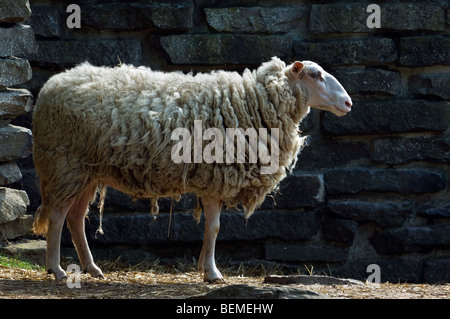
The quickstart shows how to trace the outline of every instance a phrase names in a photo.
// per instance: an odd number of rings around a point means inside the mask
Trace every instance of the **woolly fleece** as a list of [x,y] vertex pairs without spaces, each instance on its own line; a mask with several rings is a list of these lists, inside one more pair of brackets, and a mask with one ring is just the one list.
[[[236,72],[216,71],[210,73],[186,74],[175,72],[170,73],[154,71],[148,68],[123,65],[116,67],[96,67],[86,63],[50,78],[40,92],[33,115],[34,159],[36,170],[39,176],[42,202],[35,216],[34,232],[46,235],[49,210],[70,203],[84,192],[89,191],[93,200],[97,191],[109,185],[136,198],[151,198],[153,205],[152,212],[157,213],[157,198],[162,197],[179,198],[182,193],[191,192],[202,198],[220,199],[228,208],[241,204],[247,219],[262,202],[267,194],[277,188],[278,184],[295,164],[297,155],[303,143],[298,126],[309,110],[303,88],[294,93],[289,86],[285,63],[275,57],[253,71],[245,70],[242,75]],[[173,129],[184,127],[193,132],[194,120],[202,120],[204,130],[210,127],[219,128],[225,137],[225,128],[268,128],[279,128],[279,168],[274,174],[261,174],[261,163],[187,163],[175,164],[171,158],[171,148],[178,142],[170,139]]]

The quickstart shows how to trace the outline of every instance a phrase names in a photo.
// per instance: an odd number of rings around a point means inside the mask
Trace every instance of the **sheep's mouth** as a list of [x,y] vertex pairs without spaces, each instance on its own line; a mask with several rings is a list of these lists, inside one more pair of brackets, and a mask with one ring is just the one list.
[[338,117],[339,116],[343,116],[352,110],[351,109],[351,108],[347,106],[345,106],[339,107],[338,105],[334,104],[333,105],[333,106],[337,112]]

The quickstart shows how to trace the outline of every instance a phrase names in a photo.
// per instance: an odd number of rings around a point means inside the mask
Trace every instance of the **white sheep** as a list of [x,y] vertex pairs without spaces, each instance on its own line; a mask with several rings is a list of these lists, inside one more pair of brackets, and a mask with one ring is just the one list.
[[[137,198],[152,198],[152,213],[158,213],[157,198],[162,197],[178,197],[187,192],[195,193],[201,199],[205,216],[205,235],[198,266],[204,273],[205,282],[224,281],[214,259],[215,242],[220,226],[219,218],[222,205],[230,207],[242,206],[247,219],[294,165],[303,142],[299,130],[299,124],[312,107],[330,111],[341,117],[351,110],[352,100],[340,83],[317,64],[309,61],[296,62],[286,67],[285,63],[275,57],[253,71],[245,70],[242,75],[235,72],[215,71],[211,73],[187,74],[176,72],[168,73],[153,71],[148,68],[123,65],[113,68],[92,66],[86,63],[50,78],[41,90],[34,110],[33,121],[34,144],[33,151],[36,170],[39,176],[42,203],[36,212],[33,231],[47,236],[47,271],[54,274],[58,281],[67,276],[60,266],[60,242],[63,223],[66,218],[83,270],[93,276],[103,277],[102,271],[95,265],[85,237],[84,220],[89,206],[100,189],[100,206],[103,206],[106,186],[110,186]],[[277,155],[276,168],[268,173],[263,172],[266,163],[261,159],[250,161],[252,147],[249,136],[244,136],[245,154],[238,154],[244,161],[212,161],[198,160],[173,161],[181,142],[174,138],[173,132],[181,127],[193,133],[199,123],[204,132],[213,127],[225,137],[229,128],[255,129],[259,133],[265,129],[279,133],[273,138],[258,139],[257,147],[268,146],[264,150]],[[204,149],[207,140],[201,140]],[[192,144],[190,140],[184,146]]]

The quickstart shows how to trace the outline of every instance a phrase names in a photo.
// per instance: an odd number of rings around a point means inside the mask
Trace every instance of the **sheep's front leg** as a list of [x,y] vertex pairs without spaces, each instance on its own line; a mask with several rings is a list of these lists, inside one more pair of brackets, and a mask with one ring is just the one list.
[[49,214],[48,229],[46,237],[47,246],[46,257],[46,265],[48,273],[53,273],[57,281],[67,278],[66,274],[60,265],[60,250],[61,234],[65,219],[71,205],[67,205],[57,209],[51,208]]
[[215,262],[215,243],[220,227],[220,213],[222,204],[220,200],[211,199],[205,200],[203,199],[204,212],[205,218],[205,231],[203,244],[198,264],[199,270],[204,272],[204,281],[212,283],[223,283],[225,282],[220,272],[217,268]]

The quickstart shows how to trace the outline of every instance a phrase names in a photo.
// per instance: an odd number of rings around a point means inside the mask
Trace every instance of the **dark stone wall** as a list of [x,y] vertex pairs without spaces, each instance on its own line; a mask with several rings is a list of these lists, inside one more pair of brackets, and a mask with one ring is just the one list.
[[25,24],[31,15],[31,11],[28,0],[0,0],[0,249],[3,242],[27,235],[32,227],[33,219],[32,215],[26,214],[29,201],[27,193],[20,189],[14,189],[14,184],[20,181],[22,177],[21,170],[17,164],[18,161],[31,155],[32,139],[31,129],[11,124],[12,120],[23,114],[31,112],[33,103],[33,98],[30,91],[19,87],[32,78],[32,69],[25,56],[36,51],[37,47],[32,28]]
[[[313,60],[335,75],[348,91],[354,102],[353,110],[343,118],[315,110],[300,124],[304,135],[309,135],[309,145],[300,154],[295,172],[284,181],[279,194],[270,197],[247,223],[239,212],[223,212],[217,252],[219,264],[244,262],[250,265],[280,263],[287,270],[303,270],[313,264],[315,272],[364,279],[368,278],[367,265],[378,264],[381,270],[381,281],[438,282],[450,281],[450,91],[450,9],[448,1],[291,1],[217,1],[195,0],[173,1],[85,1],[81,3],[81,28],[69,29],[66,24],[68,2],[56,0],[30,1],[33,14],[29,22],[37,36],[38,52],[27,56],[33,69],[33,79],[26,85],[35,94],[50,75],[84,61],[98,65],[141,64],[162,70],[205,71],[216,69],[242,70],[246,67],[252,68],[275,55],[286,61]],[[93,208],[86,228],[97,258],[118,258],[133,261],[158,258],[166,261],[199,256],[203,233],[203,220],[197,225],[188,211],[195,207],[197,201],[189,194],[173,205],[174,211],[170,218],[170,201],[161,200],[161,214],[154,220],[149,214],[148,201],[131,202],[125,195],[111,190],[108,195],[103,226],[106,235],[95,235],[99,219]],[[29,160],[21,162],[23,187],[29,192],[32,211],[39,203],[32,164]],[[370,14],[366,10],[369,3],[377,3],[381,9],[381,28],[368,29],[366,21]],[[70,248],[71,242],[66,233],[64,245]],[[22,116],[19,121],[29,124],[29,116]]]

